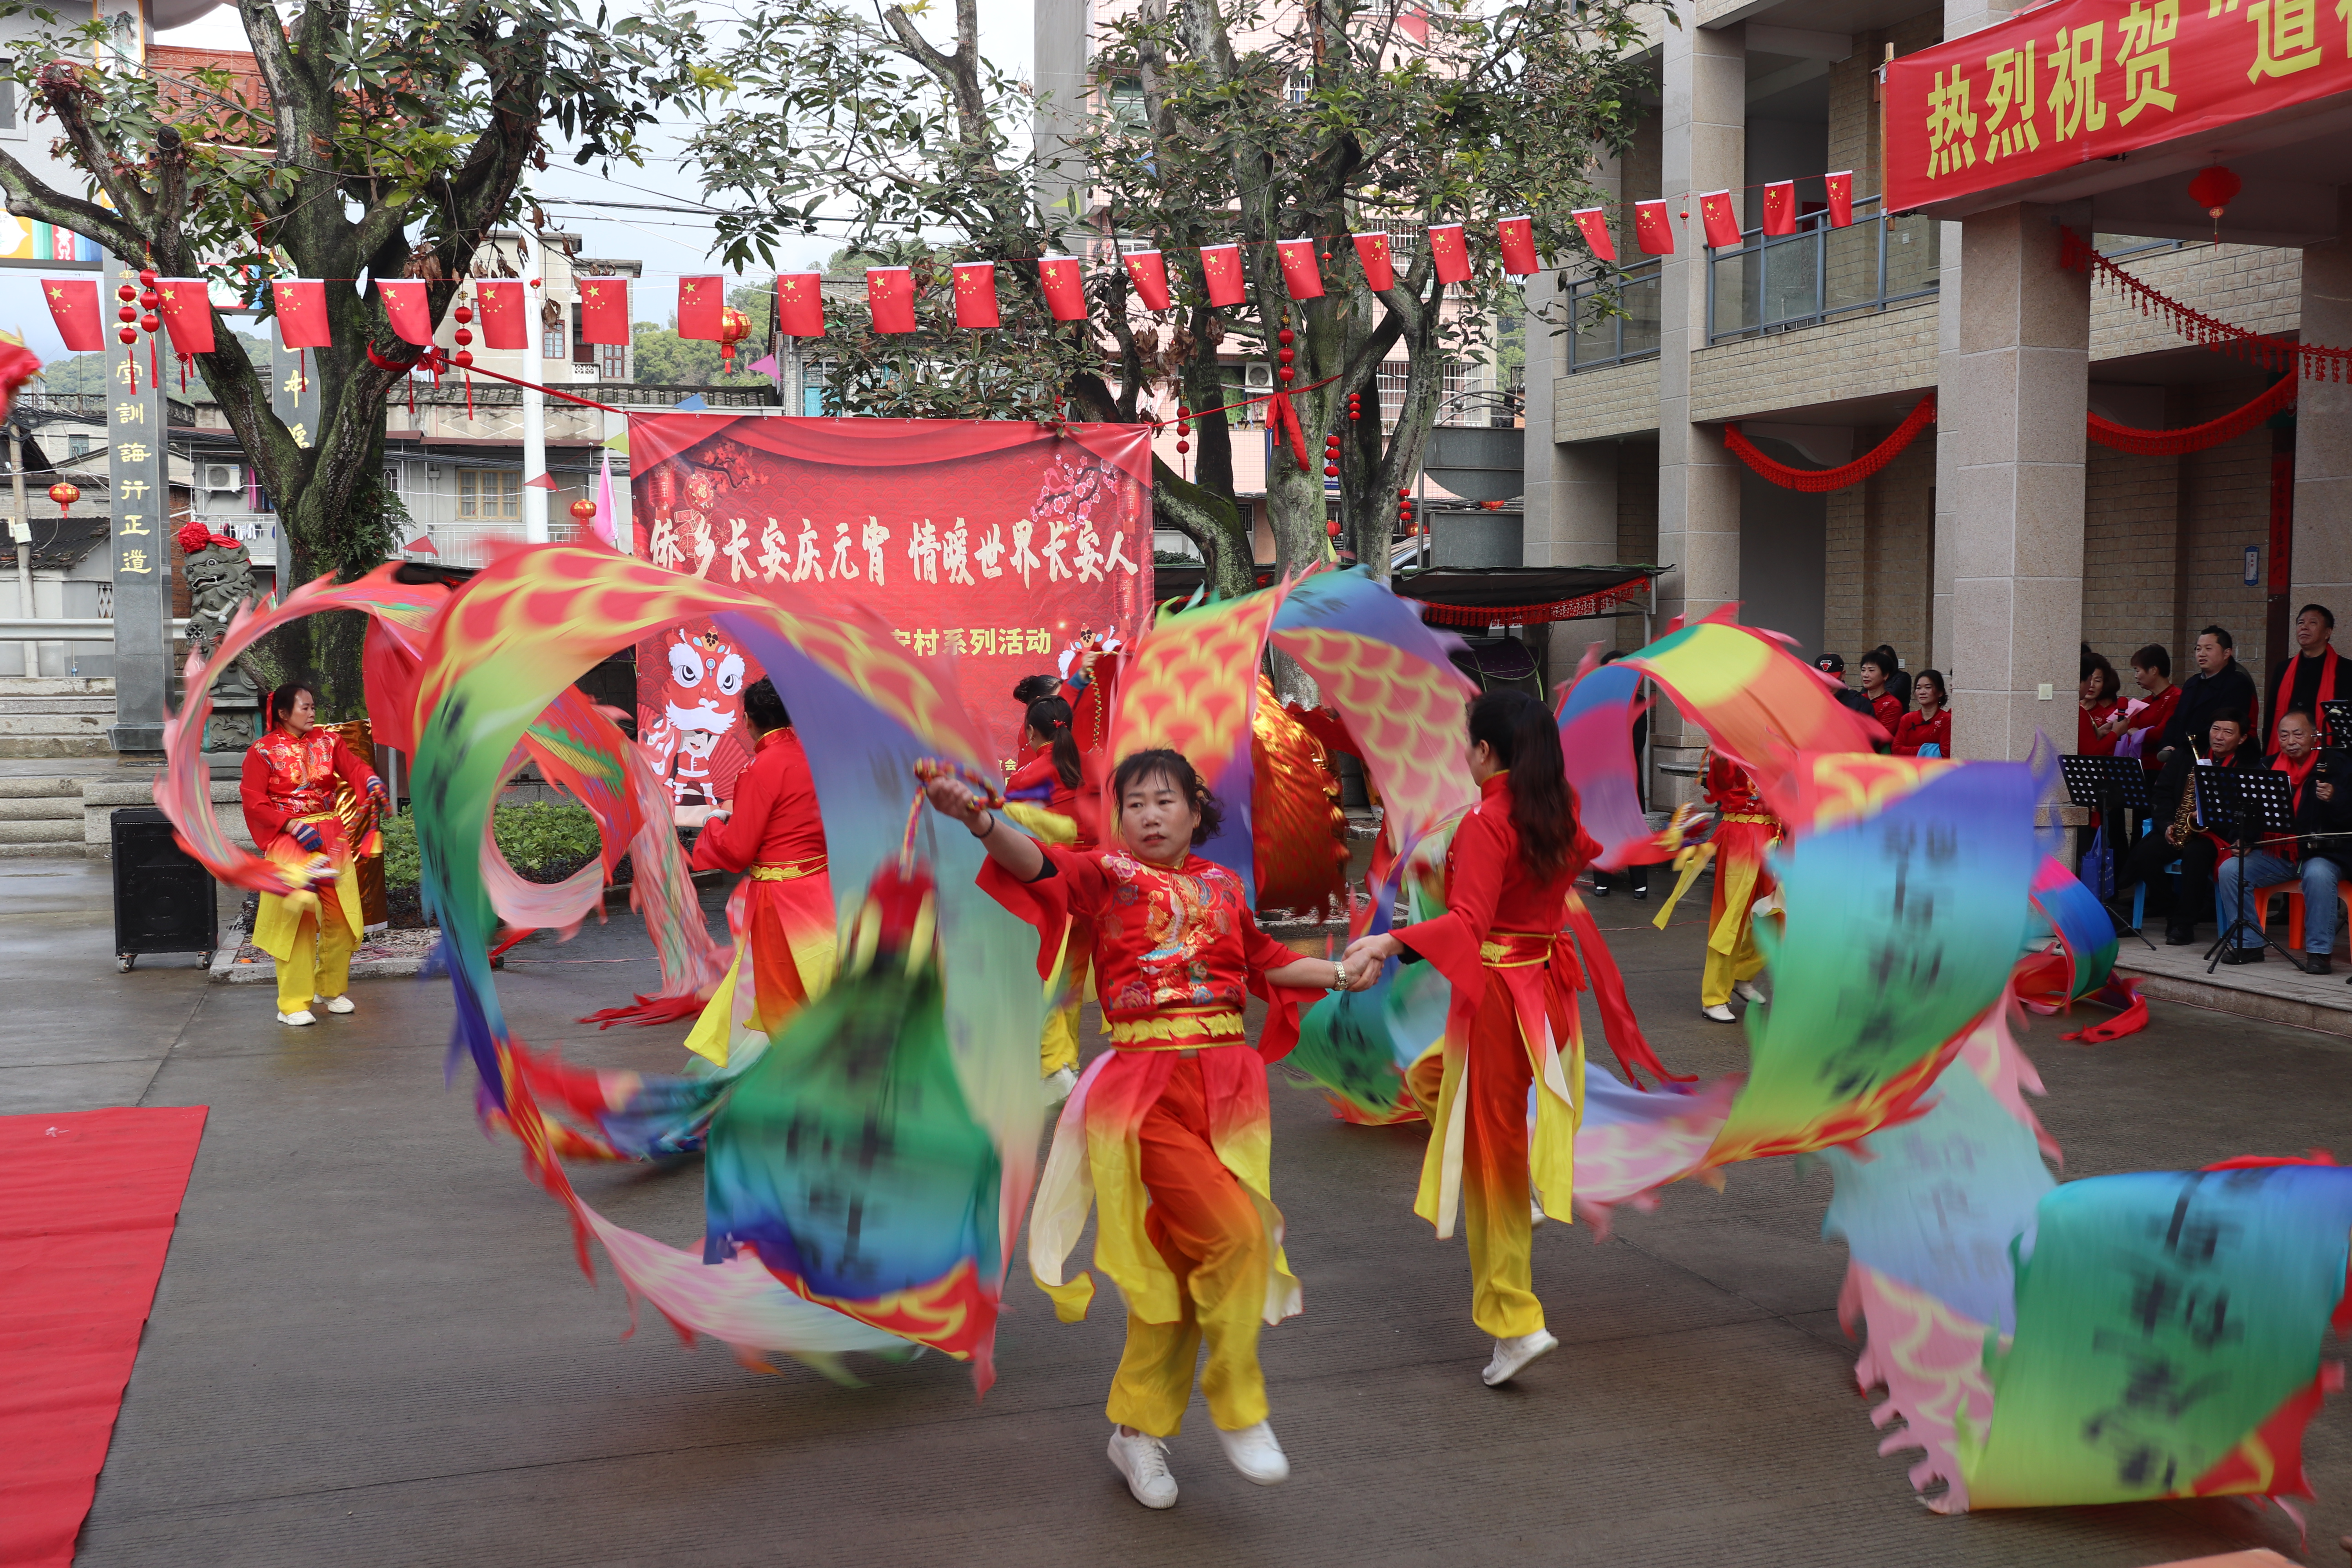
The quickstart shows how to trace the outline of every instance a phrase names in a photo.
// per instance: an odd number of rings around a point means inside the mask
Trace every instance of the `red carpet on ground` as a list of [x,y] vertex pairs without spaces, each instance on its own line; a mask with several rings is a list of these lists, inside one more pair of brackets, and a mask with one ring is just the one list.
[[131,1373],[204,1128],[207,1107],[111,1110],[0,1117],[0,1564],[69,1565]]

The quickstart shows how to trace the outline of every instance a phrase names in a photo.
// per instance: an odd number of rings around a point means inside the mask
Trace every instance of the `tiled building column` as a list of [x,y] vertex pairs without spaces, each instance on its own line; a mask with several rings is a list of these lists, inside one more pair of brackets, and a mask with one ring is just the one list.
[[[1675,567],[1657,584],[1659,626],[1678,614],[1696,620],[1738,595],[1740,543],[1740,468],[1723,447],[1720,431],[1688,422],[1694,355],[1706,349],[1709,275],[1694,193],[1744,186],[1746,159],[1746,48],[1743,25],[1714,31],[1699,27],[1693,6],[1685,8],[1683,26],[1666,28],[1664,38],[1661,190],[1672,214],[1691,210],[1691,221],[1676,222],[1675,252],[1662,264],[1658,562]],[[1702,731],[1684,724],[1669,705],[1659,706],[1652,731],[1654,763],[1695,764],[1706,742]],[[1662,807],[1693,793],[1664,778],[1653,781],[1652,800]]]
[[2018,204],[1963,219],[1957,374],[1945,390],[1969,416],[1958,432],[1954,536],[1952,691],[1955,753],[1962,758],[2018,760],[2029,755],[2038,726],[2063,747],[2071,742],[2081,622],[2089,320],[2089,275],[2059,268],[2059,208]]
[[[2294,556],[2291,614],[2307,602],[2323,603],[2339,618],[2338,648],[2352,645],[2352,383],[2305,379],[2299,390],[2296,413]],[[2300,341],[2330,347],[2352,345],[2352,186],[2338,189],[2336,240],[2303,250]]]
[[[1593,263],[1539,273],[1527,281],[1524,477],[1524,562],[1530,567],[1613,563],[1615,490],[1613,459],[1605,470],[1606,496],[1593,493],[1596,473],[1591,462],[1554,441],[1554,413],[1560,396],[1574,395],[1566,374],[1568,338],[1559,330],[1573,333],[1580,323],[1570,316],[1570,300],[1572,283],[1590,275]],[[1622,198],[1622,157],[1612,152],[1600,158],[1591,184],[1612,207]]]

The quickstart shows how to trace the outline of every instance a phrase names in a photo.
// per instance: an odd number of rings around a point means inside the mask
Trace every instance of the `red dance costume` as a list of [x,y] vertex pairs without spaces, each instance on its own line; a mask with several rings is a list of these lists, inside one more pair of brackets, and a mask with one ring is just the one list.
[[[1064,1276],[1091,1206],[1099,1204],[1095,1263],[1117,1284],[1128,1306],[1127,1345],[1107,1408],[1109,1419],[1159,1437],[1177,1431],[1203,1341],[1209,1353],[1199,1382],[1217,1426],[1237,1432],[1267,1417],[1255,1344],[1260,1326],[1297,1312],[1300,1292],[1282,1253],[1283,1221],[1270,1196],[1271,1126],[1265,1066],[1296,1043],[1297,1008],[1321,993],[1271,989],[1264,974],[1299,957],[1257,927],[1230,870],[1194,855],[1175,868],[1149,864],[1118,848],[1081,852],[1045,845],[1045,874],[1024,885],[991,861],[980,884],[1037,929],[1048,954],[1075,919],[1092,924],[1099,989],[1112,1047],[1092,1063],[1062,1109],[1032,1214],[1031,1269],[1066,1322],[1082,1319],[1094,1289],[1088,1275]],[[1256,1051],[1244,1037],[1243,1006],[1251,989],[1275,1003]]]
[[[343,994],[350,954],[364,930],[353,858],[373,847],[353,843],[351,826],[336,807],[341,785],[348,784],[355,796],[365,795],[377,778],[337,733],[315,727],[299,736],[274,725],[245,754],[239,790],[248,832],[263,855],[309,880],[329,867],[334,875],[331,889],[285,895],[261,894],[253,933],[254,944],[270,954],[278,965],[280,1014],[304,1012],[314,994],[331,998]],[[298,824],[316,831],[323,847],[315,852],[303,847],[289,834]]]
[[[830,983],[835,963],[835,918],[823,823],[806,757],[795,731],[788,727],[761,736],[751,763],[736,777],[732,816],[706,826],[695,846],[694,868],[749,873],[729,899],[728,920],[736,945],[736,963],[687,1041],[688,1047],[724,1066],[741,1030],[768,1037]],[[751,984],[741,984],[748,963]]]
[[[1525,864],[1506,771],[1483,781],[1480,803],[1463,818],[1447,847],[1444,914],[1393,933],[1409,951],[1433,963],[1452,985],[1441,1081],[1414,1210],[1444,1237],[1452,1235],[1457,1206],[1466,1210],[1476,1324],[1498,1339],[1527,1335],[1545,1326],[1542,1307],[1531,1289],[1531,1193],[1552,1216],[1571,1213],[1575,1133],[1584,1101],[1584,1052],[1575,994],[1583,984],[1571,939],[1562,929],[1575,877],[1601,849],[1580,827],[1561,868],[1539,881]],[[1528,1111],[1530,1085],[1539,1086],[1532,1139]]]
[[1762,969],[1762,958],[1753,937],[1753,906],[1777,886],[1765,867],[1766,851],[1781,835],[1780,824],[1763,807],[1751,774],[1728,759],[1710,752],[1706,778],[1706,798],[1717,808],[1720,819],[1714,837],[1716,870],[1707,956],[1702,984],[1703,1006],[1727,1005],[1736,984],[1750,979]]

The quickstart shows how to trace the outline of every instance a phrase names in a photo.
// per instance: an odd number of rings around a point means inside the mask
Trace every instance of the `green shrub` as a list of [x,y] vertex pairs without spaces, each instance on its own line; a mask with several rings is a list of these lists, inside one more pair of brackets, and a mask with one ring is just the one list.
[[[555,880],[570,874],[599,854],[599,837],[593,818],[584,808],[573,804],[541,803],[497,805],[494,812],[494,835],[508,861],[520,875],[534,880]],[[422,874],[413,815],[404,815],[383,825],[385,881],[387,889],[417,887]]]

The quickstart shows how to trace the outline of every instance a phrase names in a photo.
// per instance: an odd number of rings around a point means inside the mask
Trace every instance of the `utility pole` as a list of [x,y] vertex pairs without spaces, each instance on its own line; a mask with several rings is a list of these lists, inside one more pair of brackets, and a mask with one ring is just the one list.
[[545,395],[541,383],[547,373],[544,353],[545,237],[540,222],[530,224],[530,251],[528,274],[531,332],[526,346],[521,397],[524,481],[521,496],[525,542],[542,544],[550,540],[547,490],[535,483],[546,477]]
[[[12,421],[7,427],[8,453],[12,489],[11,531],[15,542],[22,617],[29,621],[38,615],[34,601],[34,577],[31,558],[31,533],[24,476],[21,426]],[[29,679],[38,675],[38,644],[29,637],[22,643],[25,677]]]

